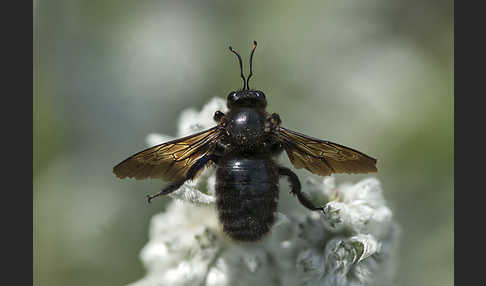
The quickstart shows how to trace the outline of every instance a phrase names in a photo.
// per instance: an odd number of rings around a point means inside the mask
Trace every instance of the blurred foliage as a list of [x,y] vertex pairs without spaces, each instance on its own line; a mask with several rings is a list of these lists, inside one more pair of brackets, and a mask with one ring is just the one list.
[[[156,192],[164,184],[158,181],[117,180],[111,172],[113,166],[133,153],[146,147],[145,136],[152,132],[175,135],[177,117],[184,108],[199,108],[213,96],[223,97],[240,86],[237,62],[227,49],[230,44],[239,51],[247,62],[252,40],[259,42],[254,61],[255,74],[251,86],[266,91],[270,111],[280,113],[284,125],[315,137],[331,140],[360,150],[378,158],[379,178],[403,231],[398,276],[397,285],[453,285],[453,29],[452,1],[388,1],[382,0],[360,1],[110,1],[48,0],[34,2],[34,247],[34,285],[122,285],[139,279],[144,271],[137,255],[146,241],[149,221],[153,214],[164,210],[167,198],[147,206],[144,194]],[[357,181],[364,176],[338,175],[338,181]]]

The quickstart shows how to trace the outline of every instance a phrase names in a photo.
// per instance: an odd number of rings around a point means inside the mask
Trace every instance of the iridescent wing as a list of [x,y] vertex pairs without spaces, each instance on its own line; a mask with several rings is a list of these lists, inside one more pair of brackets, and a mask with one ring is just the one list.
[[[154,178],[161,178],[167,181],[177,181],[182,180],[186,177],[186,173],[195,162],[202,157],[207,154],[211,146],[219,134],[217,127],[213,128],[185,137],[167,142],[147,149],[136,154],[128,158],[114,167],[113,171],[118,178],[133,178],[137,179]],[[206,167],[210,165],[212,161],[209,161]],[[203,168],[196,176],[202,172]]]
[[356,150],[334,143],[317,139],[301,134],[297,132],[280,127],[279,134],[280,140],[291,162],[295,168],[305,168],[316,175],[327,176],[333,173],[368,173],[377,171],[376,164],[377,160]]

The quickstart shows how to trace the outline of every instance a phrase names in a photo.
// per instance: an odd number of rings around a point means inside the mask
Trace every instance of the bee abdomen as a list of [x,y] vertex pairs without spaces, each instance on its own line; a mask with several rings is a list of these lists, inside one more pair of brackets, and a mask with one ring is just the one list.
[[241,160],[229,160],[225,164],[221,164],[217,171],[217,183],[216,187],[217,199],[217,207],[220,221],[226,234],[233,239],[241,241],[255,241],[261,239],[264,235],[268,233],[275,220],[275,213],[277,209],[278,195],[278,174],[275,166],[270,159],[262,160],[243,159]]

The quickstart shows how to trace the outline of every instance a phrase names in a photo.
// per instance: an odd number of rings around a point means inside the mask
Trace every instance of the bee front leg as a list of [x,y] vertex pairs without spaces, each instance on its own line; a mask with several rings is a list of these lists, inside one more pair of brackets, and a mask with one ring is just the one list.
[[270,117],[272,119],[270,119],[272,123],[272,124],[276,125],[280,125],[282,121],[279,115],[280,114],[275,113],[272,113]]
[[266,113],[265,127],[265,132],[269,132],[274,131],[272,132],[278,131],[279,126],[281,123],[282,122],[279,115],[276,113],[271,113],[273,114]]
[[189,170],[188,170],[184,179],[174,182],[170,184],[164,188],[158,193],[151,195],[147,195],[148,204],[149,203],[150,203],[152,199],[153,199],[162,195],[166,195],[171,193],[175,191],[181,187],[184,183],[184,182],[188,180],[192,180],[200,170],[204,168],[209,161],[212,160],[212,156],[207,154],[202,157],[195,163],[193,164]]
[[290,193],[296,195],[299,201],[302,205],[310,210],[317,211],[324,211],[324,207],[317,207],[307,198],[304,195],[301,191],[301,185],[300,181],[298,177],[293,171],[288,168],[284,167],[279,167],[279,175],[282,176],[286,176],[288,179],[290,183],[291,189]]
[[216,111],[213,117],[214,120],[218,123],[222,120],[225,115],[224,113],[218,110],[219,111]]

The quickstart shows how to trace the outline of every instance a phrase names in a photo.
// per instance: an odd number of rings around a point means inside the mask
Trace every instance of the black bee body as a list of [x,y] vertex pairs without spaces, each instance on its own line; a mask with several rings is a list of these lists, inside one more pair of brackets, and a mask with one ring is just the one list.
[[252,59],[256,46],[256,41],[250,57],[250,74],[246,81],[243,75],[241,56],[230,47],[231,51],[237,55],[244,84],[242,89],[229,94],[227,100],[228,111],[226,115],[218,110],[214,115],[217,126],[201,132],[155,146],[135,154],[114,167],[113,171],[120,178],[128,177],[137,179],[160,178],[172,182],[156,194],[148,197],[149,202],[153,198],[173,192],[187,181],[196,178],[207,166],[216,165],[216,204],[220,221],[224,231],[231,239],[239,241],[257,241],[269,232],[274,223],[279,193],[278,181],[281,176],[287,177],[290,183],[291,191],[303,206],[311,210],[323,211],[323,207],[317,207],[302,194],[300,182],[296,174],[288,168],[278,165],[273,158],[284,150],[295,168],[305,168],[312,173],[325,176],[335,173],[361,173],[376,172],[376,160],[356,150],[334,143],[313,138],[282,127],[279,115],[275,113],[271,114],[265,111],[267,103],[265,95],[262,91],[250,89],[248,83],[252,73]]
[[223,231],[235,240],[244,241],[258,240],[269,231],[274,222],[274,215],[276,211],[279,192],[278,186],[279,172],[279,167],[272,159],[272,155],[276,155],[283,150],[278,141],[277,129],[279,121],[275,119],[277,115],[270,115],[265,111],[266,99],[263,92],[254,90],[243,90],[230,93],[228,97],[228,113],[220,118],[221,133],[225,134],[220,140],[223,151],[214,155],[218,166],[216,173],[216,185],[217,207],[220,221],[223,227]]

